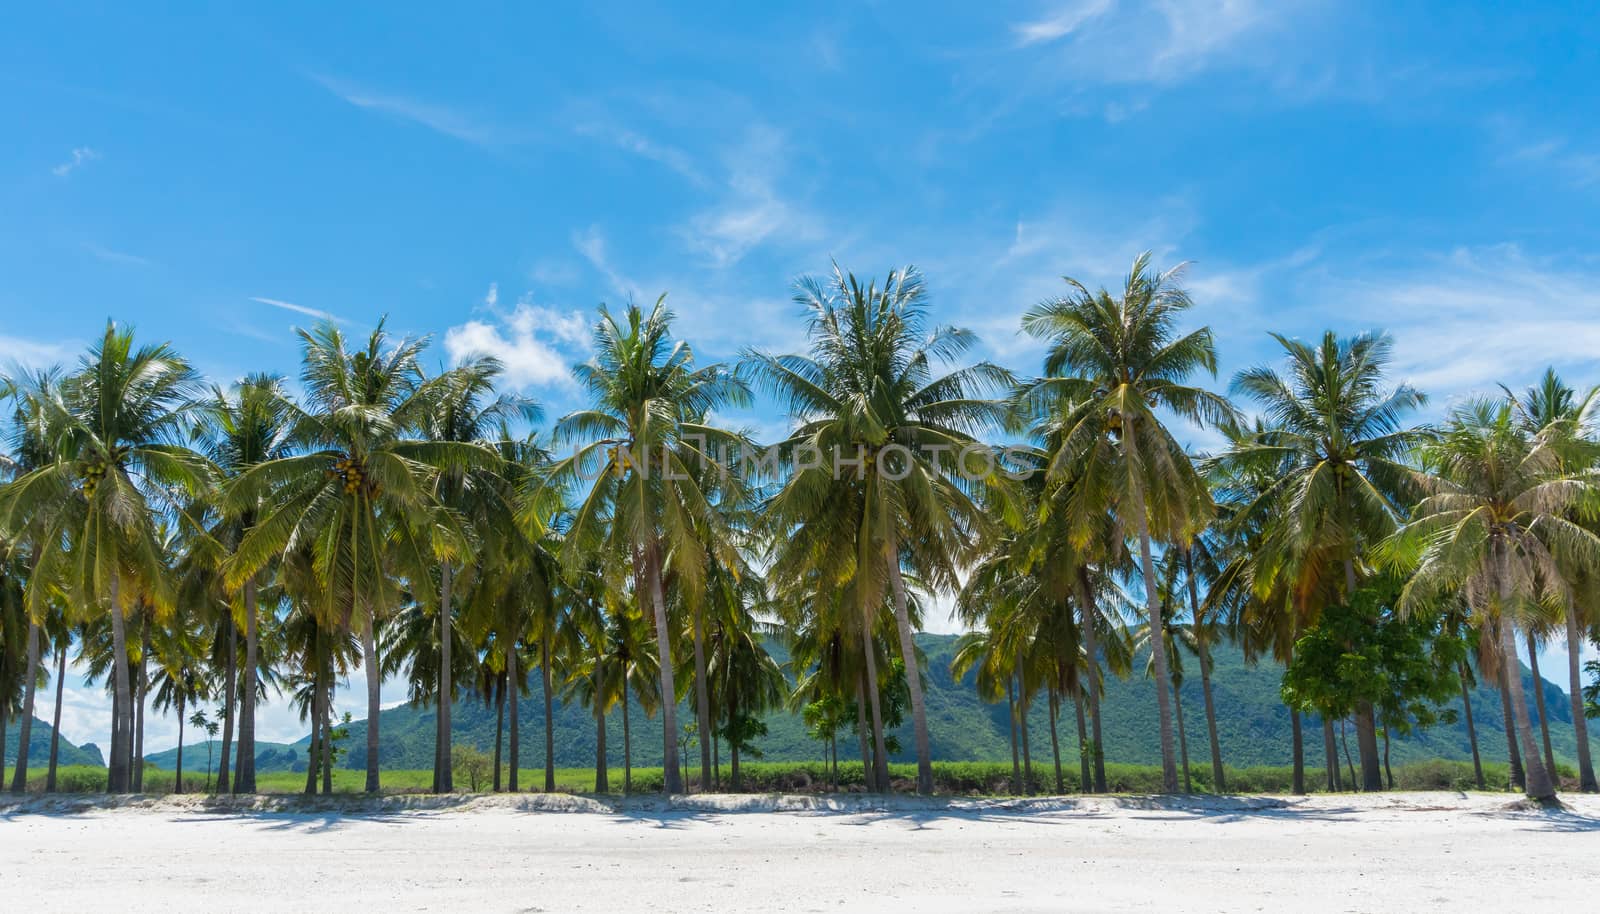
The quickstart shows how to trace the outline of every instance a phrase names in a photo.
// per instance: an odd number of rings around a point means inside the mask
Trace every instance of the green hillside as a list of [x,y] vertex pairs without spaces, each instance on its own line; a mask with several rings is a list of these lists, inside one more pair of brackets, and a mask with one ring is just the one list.
[[[79,747],[63,737],[58,746],[58,764],[62,766],[78,765],[105,766],[101,749],[91,742]],[[48,723],[35,717],[30,731],[29,746],[29,767],[43,768],[48,765],[52,729]],[[3,757],[7,766],[11,765],[17,757],[21,724],[8,720],[5,735]]]
[[[1282,765],[1290,762],[1289,714],[1278,699],[1280,668],[1267,664],[1252,666],[1233,648],[1224,645],[1215,658],[1214,688],[1225,761],[1232,766]],[[918,640],[928,659],[928,705],[933,755],[938,760],[1009,761],[1006,707],[979,702],[970,680],[957,684],[948,673],[956,637],[924,634]],[[1155,695],[1147,679],[1108,682],[1103,710],[1107,761],[1140,764],[1158,764],[1159,746],[1155,725]],[[381,757],[385,769],[421,769],[432,765],[435,712],[430,708],[402,706],[381,713]],[[594,720],[583,707],[557,704],[554,729],[555,761],[560,768],[593,766]],[[1394,764],[1434,758],[1471,759],[1464,719],[1392,743]],[[819,759],[822,746],[806,736],[798,716],[779,712],[768,718],[769,735],[757,743],[768,761]],[[1471,697],[1485,761],[1506,757],[1499,690],[1481,687]],[[494,709],[475,699],[458,702],[453,714],[455,740],[492,752],[495,733]],[[522,767],[542,766],[544,747],[542,698],[536,676],[531,693],[521,702]],[[1575,745],[1567,696],[1557,686],[1544,682],[1551,735],[1557,757],[1571,762]],[[1207,753],[1201,691],[1197,675],[1192,675],[1181,691],[1192,763],[1206,764]],[[640,766],[661,764],[660,721],[645,718],[635,707],[632,717],[633,762]],[[304,769],[307,739],[292,745],[261,743],[257,755],[259,771]],[[1050,741],[1045,703],[1041,697],[1030,718],[1031,736],[1036,760],[1048,760]],[[353,723],[344,767],[365,767],[364,723]],[[623,736],[620,710],[607,719],[609,762],[621,765]],[[1322,764],[1321,724],[1308,720],[1305,741],[1309,764]],[[1063,711],[1060,734],[1065,754],[1075,742],[1075,722],[1069,705]],[[185,748],[186,768],[204,768],[205,744]],[[149,757],[159,767],[172,767],[174,751]],[[912,747],[908,723],[900,733],[902,747]],[[841,740],[841,754],[854,753],[854,743]],[[1531,701],[1532,675],[1522,670]],[[680,720],[693,719],[686,705],[680,712]],[[898,761],[913,760],[903,751]]]

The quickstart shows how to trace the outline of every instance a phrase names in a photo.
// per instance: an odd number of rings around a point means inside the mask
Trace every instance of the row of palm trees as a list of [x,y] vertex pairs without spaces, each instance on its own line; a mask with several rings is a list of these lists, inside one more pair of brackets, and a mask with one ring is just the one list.
[[[518,699],[537,669],[546,705],[545,789],[554,789],[550,705],[557,693],[591,707],[596,719],[596,790],[608,789],[604,719],[621,704],[628,760],[630,705],[663,719],[664,789],[682,792],[680,700],[700,735],[699,785],[712,786],[724,743],[737,773],[766,712],[787,705],[828,741],[854,727],[869,789],[889,790],[895,709],[909,710],[919,792],[933,790],[932,747],[916,631],[928,599],[948,593],[971,628],[955,659],[990,700],[1008,696],[1017,722],[1042,691],[1053,723],[1070,700],[1078,718],[1082,784],[1106,790],[1100,709],[1105,674],[1128,675],[1142,652],[1156,691],[1164,789],[1186,789],[1189,773],[1178,692],[1184,652],[1198,659],[1215,789],[1226,789],[1211,683],[1211,651],[1223,638],[1286,664],[1332,610],[1366,606],[1363,625],[1422,619],[1470,636],[1507,700],[1513,775],[1532,797],[1553,796],[1553,757],[1539,757],[1514,642],[1566,629],[1581,789],[1596,789],[1579,695],[1578,650],[1596,628],[1596,444],[1590,406],[1552,374],[1534,391],[1464,404],[1437,428],[1414,423],[1421,392],[1385,381],[1392,344],[1380,333],[1305,343],[1281,337],[1283,364],[1240,372],[1228,397],[1194,383],[1218,364],[1210,329],[1181,329],[1192,306],[1179,268],[1158,272],[1142,255],[1115,292],[1069,280],[1066,295],[1028,310],[1021,328],[1048,346],[1037,378],[969,358],[976,339],[967,330],[930,324],[923,278],[910,268],[869,283],[841,271],[796,283],[810,341],[805,353],[744,352],[735,365],[699,364],[663,304],[597,313],[590,359],[572,370],[588,401],[539,437],[537,405],[497,390],[499,363],[479,357],[430,375],[422,366],[426,340],[392,337],[381,324],[360,341],[328,322],[302,332],[299,385],[265,374],[207,389],[181,355],[113,323],[76,369],[18,372],[3,389],[16,408],[0,503],[5,618],[0,630],[0,713],[18,713],[24,731],[13,786],[25,783],[28,732],[48,646],[61,676],[70,644],[112,695],[111,791],[140,788],[144,706],[177,710],[222,701],[222,790],[254,792],[255,705],[269,692],[289,690],[313,734],[306,790],[331,789],[334,686],[359,665],[367,674],[366,789],[379,790],[379,672],[406,677],[413,701],[437,706],[434,789],[451,790],[451,704],[480,694],[510,726],[509,789],[518,790]],[[1364,789],[1382,789],[1378,742],[1406,713],[1351,691]],[[793,419],[789,435],[767,449],[717,416],[773,400]],[[1184,427],[1213,428],[1227,443],[1214,454],[1190,454]],[[1291,700],[1296,790],[1304,790],[1301,705]],[[766,650],[772,636],[789,642],[787,671]]]

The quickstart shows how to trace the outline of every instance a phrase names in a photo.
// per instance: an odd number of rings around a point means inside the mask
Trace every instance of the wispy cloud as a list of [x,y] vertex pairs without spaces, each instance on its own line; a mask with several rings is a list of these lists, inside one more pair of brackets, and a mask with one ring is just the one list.
[[591,121],[578,124],[574,129],[580,135],[604,141],[632,154],[664,166],[697,186],[704,187],[712,183],[698,168],[692,156],[685,151],[669,144],[662,143],[631,129],[607,122]]
[[717,203],[694,216],[680,232],[690,248],[707,256],[715,267],[728,267],[740,261],[752,248],[779,234],[787,241],[810,242],[823,235],[819,217],[777,189],[789,156],[784,134],[769,127],[754,127],[725,157],[728,170],[725,190]]
[[71,173],[88,162],[100,158],[100,154],[90,147],[78,147],[71,150],[69,158],[51,169],[52,173],[58,177],[66,177]]
[[485,123],[451,107],[404,96],[377,91],[327,76],[313,75],[312,79],[351,105],[417,124],[444,135],[478,146],[493,147],[502,145],[509,140],[503,130],[492,124]]
[[1168,85],[1218,67],[1246,69],[1286,58],[1268,37],[1283,31],[1296,14],[1319,4],[1312,2],[1269,2],[1265,0],[1075,0],[1054,6],[1042,15],[1012,25],[1017,45],[1047,54],[1074,80],[1103,83]]
[[15,366],[37,369],[71,362],[80,351],[78,347],[68,343],[38,340],[0,334],[0,369]]
[[106,248],[91,242],[84,242],[83,247],[88,253],[101,260],[111,263],[141,266],[149,266],[153,263],[146,258],[132,254]]
[[341,323],[348,323],[345,319],[326,311],[282,300],[264,297],[251,297],[249,300],[262,304],[316,318]]
[[1073,33],[1086,23],[1111,9],[1116,0],[1082,0],[1064,5],[1043,18],[1014,25],[1013,29],[1021,46],[1057,40]]
[[494,316],[491,320],[474,319],[448,329],[442,343],[454,364],[477,355],[491,356],[503,363],[505,380],[514,387],[541,386],[570,386],[574,384],[568,368],[586,348],[590,326],[589,320],[579,311],[565,311],[533,303],[530,296],[524,296],[508,314],[498,308],[498,285],[491,284],[482,306]]
[[1500,142],[1509,150],[1505,159],[1520,165],[1545,171],[1563,182],[1583,189],[1600,185],[1600,152],[1584,148],[1566,136],[1550,136],[1531,138],[1523,131],[1517,130],[1502,122],[1494,131],[1501,137]]

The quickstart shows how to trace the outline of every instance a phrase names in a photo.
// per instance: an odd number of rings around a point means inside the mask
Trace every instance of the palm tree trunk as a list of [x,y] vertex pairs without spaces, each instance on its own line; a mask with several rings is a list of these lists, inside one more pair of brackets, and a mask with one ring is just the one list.
[[[1503,671],[1498,678],[1502,701],[1502,721],[1508,752],[1508,763],[1510,786],[1512,790],[1522,790],[1525,784],[1525,776],[1513,721],[1512,700],[1508,678]],[[1511,663],[1515,663],[1514,654]]]
[[112,674],[114,699],[117,705],[113,718],[112,742],[108,773],[108,791],[112,793],[127,793],[129,786],[129,775],[127,761],[131,730],[127,712],[131,709],[130,678],[127,659],[126,628],[119,592],[120,586],[119,575],[112,574],[110,584],[110,609],[113,638]]
[[507,783],[509,792],[519,792],[520,741],[519,730],[519,699],[521,676],[518,667],[518,657],[516,644],[513,639],[507,650],[506,657],[506,687],[509,739],[508,764],[509,768]]
[[1079,760],[1080,768],[1079,793],[1089,793],[1093,786],[1090,761],[1091,749],[1086,729],[1083,695],[1075,692],[1074,697],[1075,712],[1079,745]]
[[137,671],[138,681],[136,685],[137,701],[135,712],[135,727],[134,754],[131,766],[134,792],[143,793],[144,760],[143,739],[145,730],[146,708],[148,701],[148,675],[147,662],[150,651],[149,642],[148,621],[141,617],[141,654]]
[[1202,625],[1199,614],[1197,584],[1194,573],[1192,549],[1185,549],[1184,554],[1186,580],[1192,620],[1194,625],[1200,666],[1202,692],[1212,766],[1212,788],[1217,793],[1226,793],[1226,785],[1220,750],[1211,680],[1212,667],[1209,646],[1209,628]]
[[1538,666],[1538,654],[1535,639],[1530,635],[1527,639],[1529,662],[1533,680],[1533,687],[1546,766],[1552,780],[1559,780],[1551,742],[1548,724],[1548,716],[1544,693],[1544,682]]
[[[29,749],[36,694],[36,684],[39,673],[41,632],[38,623],[30,615],[26,637],[26,657],[23,704],[21,709],[15,771],[11,786],[12,793],[20,795],[26,791]],[[4,730],[0,728],[0,745],[4,744]]]
[[332,775],[333,753],[332,745],[333,711],[331,704],[333,685],[332,669],[330,664],[323,672],[322,707],[323,720],[321,732],[321,750],[319,757],[322,769],[322,793],[330,796],[332,792]]
[[[1086,672],[1088,709],[1091,737],[1088,747],[1093,768],[1092,792],[1101,793],[1107,790],[1102,733],[1102,721],[1099,694],[1099,652],[1096,620],[1098,615],[1086,567],[1080,567],[1078,573],[1082,638],[1089,668]],[[1084,792],[1090,792],[1090,780],[1086,777],[1082,784]]]
[[174,793],[183,794],[183,757],[185,721],[184,713],[185,705],[183,690],[181,686],[177,689],[176,702],[178,729],[178,738],[175,770]]
[[452,605],[453,563],[446,561],[441,563],[441,582],[439,615],[440,655],[436,748],[438,761],[436,792],[444,793],[453,792],[453,777],[451,755],[451,717],[453,702],[453,674],[452,669],[453,613]]
[[551,667],[552,659],[549,641],[549,633],[545,632],[541,637],[541,681],[543,693],[544,731],[544,792],[550,793],[555,791],[553,732],[553,675]]
[[911,705],[918,768],[917,787],[918,794],[926,795],[933,793],[930,741],[919,664],[917,660],[915,642],[908,609],[908,598],[899,563],[898,549],[891,546],[885,550],[894,610]]
[[55,698],[47,776],[45,789],[47,793],[56,793],[60,737],[60,724],[63,706],[65,667],[66,663],[67,645],[64,641],[58,648]]
[[661,700],[664,734],[663,759],[663,791],[669,795],[683,792],[677,748],[676,696],[673,669],[671,636],[661,577],[659,546],[652,543],[645,553],[645,583],[652,605],[657,646],[662,702]]
[[1213,784],[1213,789],[1219,793],[1227,793],[1225,772],[1222,761],[1211,677],[1212,663],[1209,645],[1205,640],[1200,640],[1200,652],[1201,684],[1211,757]]
[[1188,760],[1186,736],[1181,698],[1181,687],[1175,682],[1173,692],[1175,716],[1181,764],[1183,775],[1184,793],[1192,793],[1192,783]]
[[225,659],[224,712],[220,762],[218,770],[216,791],[220,794],[230,792],[230,784],[232,763],[234,713],[237,685],[237,632],[230,610],[225,608],[224,619],[228,645]]
[[[731,779],[730,784],[732,792],[740,792],[742,788],[742,782],[740,766],[739,741],[736,737],[729,740],[731,770],[730,775]],[[737,700],[730,690],[727,717],[730,722],[737,720]]]
[[500,678],[499,689],[496,698],[496,730],[493,775],[493,792],[497,793],[502,791],[502,767],[504,734],[505,700],[504,679],[503,674]]
[[[1149,630],[1157,634],[1150,638],[1153,673],[1157,688],[1158,726],[1162,756],[1162,784],[1164,793],[1178,792],[1178,777],[1173,728],[1171,701],[1172,683],[1164,638],[1160,636],[1163,626],[1158,599],[1157,579],[1153,560],[1146,501],[1142,483],[1137,478],[1132,486],[1133,511],[1137,527]],[[1139,466],[1134,429],[1129,428],[1123,436],[1125,456],[1130,466]]]
[[863,765],[863,778],[865,789],[869,792],[875,792],[874,781],[875,772],[868,746],[868,727],[866,716],[865,678],[864,674],[857,679],[857,731],[860,754]]
[[1292,778],[1291,793],[1298,795],[1306,795],[1304,772],[1304,747],[1302,721],[1301,716],[1298,710],[1290,708],[1292,762]]
[[1575,734],[1580,791],[1592,793],[1600,790],[1592,760],[1581,689],[1580,666],[1580,656],[1583,640],[1578,617],[1578,607],[1574,601],[1567,606],[1566,621],[1568,656],[1569,690]]
[[1019,680],[1018,709],[1018,718],[1023,766],[1022,794],[1031,796],[1033,792],[1033,780],[1031,760],[1031,750],[1028,720],[1028,698]]
[[255,758],[255,712],[257,685],[257,670],[259,646],[257,610],[257,588],[254,578],[245,582],[243,592],[246,621],[246,640],[244,678],[240,697],[238,759],[238,772],[234,785],[234,793],[256,793]]
[[870,715],[873,755],[873,783],[877,791],[888,792],[890,785],[880,703],[880,682],[877,670],[873,636],[874,630],[871,608],[863,606],[863,642],[865,662],[866,694]]
[[695,675],[696,719],[700,737],[700,786],[702,791],[710,791],[712,783],[712,765],[713,729],[711,725],[709,692],[700,607],[694,606],[691,617]]
[[624,795],[631,794],[631,735],[629,701],[629,690],[625,677],[622,693],[622,715],[624,746]]
[[1473,759],[1476,787],[1480,790],[1486,790],[1486,786],[1470,697],[1467,668],[1464,660],[1458,667],[1459,679],[1464,709],[1464,713],[1468,737]]
[[1049,704],[1050,734],[1055,777],[1055,791],[1057,795],[1064,794],[1064,777],[1061,759],[1058,729],[1059,699],[1057,694],[1053,688],[1049,694]]
[[366,773],[364,791],[375,795],[380,790],[379,725],[379,716],[381,712],[381,689],[382,675],[377,646],[375,608],[370,608],[365,617],[361,634],[363,665],[366,675],[367,708],[368,716],[366,724]]
[[306,796],[313,796],[316,791],[316,783],[320,765],[320,745],[322,721],[322,698],[321,677],[319,669],[313,676],[310,714],[312,727],[307,752],[307,760],[306,779],[303,792]]
[[1018,795],[1022,794],[1021,783],[1021,766],[1019,748],[1017,698],[1016,699],[1015,677],[1007,677],[1007,700],[1010,726],[1009,731],[1010,744],[1013,767],[1012,780],[1012,795]]
[[596,747],[595,790],[597,794],[609,793],[608,764],[605,723],[602,700],[597,692],[595,699]]
[[[1534,740],[1531,722],[1522,685],[1513,632],[1513,624],[1509,618],[1502,618],[1499,627],[1500,644],[1504,658],[1503,671],[1512,700],[1512,717],[1514,729],[1519,738],[1525,773],[1525,791],[1527,796],[1541,802],[1551,800],[1556,796],[1550,773],[1540,756]],[[1500,606],[1509,609],[1512,593],[1512,587],[1509,575],[1509,562],[1505,546],[1500,546]]]

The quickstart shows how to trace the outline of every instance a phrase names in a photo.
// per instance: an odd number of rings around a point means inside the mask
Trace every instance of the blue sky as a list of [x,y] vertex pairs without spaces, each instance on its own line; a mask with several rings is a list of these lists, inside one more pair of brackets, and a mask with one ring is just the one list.
[[[306,3],[172,17],[114,4],[34,5],[10,11],[0,48],[0,363],[71,360],[109,315],[176,344],[214,378],[297,366],[292,328],[327,313],[362,331],[384,313],[400,332],[433,334],[439,363],[476,349],[501,355],[512,379],[558,414],[576,402],[564,367],[583,356],[584,324],[596,303],[668,298],[704,360],[801,342],[790,281],[835,259],[864,275],[911,263],[926,272],[939,318],[977,330],[985,355],[1027,372],[1040,351],[1015,331],[1022,309],[1059,291],[1061,274],[1109,283],[1146,247],[1164,264],[1190,258],[1197,319],[1217,330],[1227,375],[1273,356],[1267,329],[1302,335],[1383,327],[1397,335],[1398,374],[1432,392],[1437,406],[1500,381],[1521,386],[1552,362],[1575,381],[1600,382],[1599,129],[1586,102],[1600,78],[1600,16],[1576,1],[1474,9],[1462,4],[1082,1],[1005,4],[593,4],[587,9],[392,4],[383,19]],[[760,409],[732,418],[775,433],[783,418]]]

